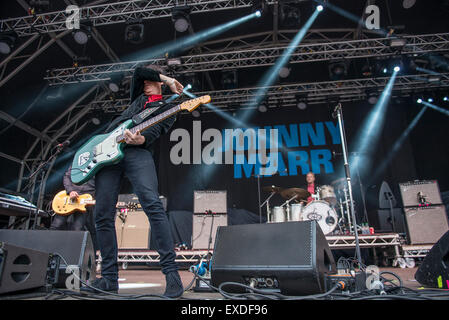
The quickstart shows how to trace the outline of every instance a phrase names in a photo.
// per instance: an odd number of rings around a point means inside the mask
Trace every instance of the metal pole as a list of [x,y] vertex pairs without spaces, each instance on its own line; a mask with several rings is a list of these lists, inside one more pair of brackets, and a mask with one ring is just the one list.
[[356,247],[356,257],[359,263],[362,262],[358,235],[357,224],[354,208],[352,189],[350,173],[350,169],[348,161],[347,143],[344,129],[343,120],[343,116],[341,102],[336,107],[333,116],[335,112],[338,119],[341,141],[342,149],[344,161],[345,172],[348,189],[350,205],[351,210],[352,222],[354,227],[354,231]]

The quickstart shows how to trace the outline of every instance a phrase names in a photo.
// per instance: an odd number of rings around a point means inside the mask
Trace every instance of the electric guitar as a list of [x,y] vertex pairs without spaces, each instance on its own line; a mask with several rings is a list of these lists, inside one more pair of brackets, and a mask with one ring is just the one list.
[[99,170],[105,166],[115,164],[121,161],[124,156],[123,149],[126,145],[124,136],[124,132],[127,128],[134,134],[138,131],[142,132],[154,125],[173,115],[182,110],[192,111],[202,104],[206,104],[210,102],[211,98],[208,94],[182,103],[132,128],[133,122],[131,119],[124,122],[111,132],[106,134],[95,135],[80,148],[75,155],[72,163],[71,178],[72,182],[77,185],[81,185],[91,179]]
[[[85,194],[79,195],[78,199],[72,200],[65,190],[64,190],[57,193],[54,198],[52,202],[52,208],[55,213],[62,216],[67,216],[71,214],[76,211],[83,212],[87,211],[86,207],[91,205],[95,205],[95,201],[96,202],[90,194]],[[127,207],[126,202],[118,202],[116,206],[118,208]]]

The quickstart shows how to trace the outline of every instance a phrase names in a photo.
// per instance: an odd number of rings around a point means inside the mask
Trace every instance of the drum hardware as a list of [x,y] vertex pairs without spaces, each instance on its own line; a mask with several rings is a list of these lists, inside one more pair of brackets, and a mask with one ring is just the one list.
[[271,210],[269,205],[269,201],[276,193],[280,193],[283,189],[282,188],[272,185],[270,186],[263,187],[263,191],[268,192],[270,192],[270,194],[266,200],[259,206],[259,211],[265,205],[266,205],[267,215],[267,222],[270,222]]
[[337,203],[337,199],[333,187],[328,185],[324,185],[319,188],[319,196],[322,200],[326,201],[332,205],[334,205]]

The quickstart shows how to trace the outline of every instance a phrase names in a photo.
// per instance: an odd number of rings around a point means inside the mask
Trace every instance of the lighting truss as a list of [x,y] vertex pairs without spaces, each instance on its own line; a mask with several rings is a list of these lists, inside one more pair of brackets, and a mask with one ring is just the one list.
[[[104,25],[123,23],[131,19],[154,19],[158,18],[171,17],[171,9],[178,5],[179,1],[175,0],[149,0],[147,1],[138,0],[126,1],[91,6],[80,7],[80,20],[89,19],[94,27]],[[63,31],[67,30],[66,21],[69,15],[64,10],[16,18],[5,19],[0,21],[0,30],[14,30],[20,36],[29,36],[29,35]],[[185,0],[185,5],[191,6],[191,14],[214,11],[251,7],[253,0]],[[276,1],[268,1],[268,4],[272,4]]]
[[[288,44],[269,47],[257,47],[219,52],[184,56],[180,57],[182,64],[170,67],[169,73],[178,74],[240,68],[256,67],[273,65],[288,46]],[[388,57],[398,53],[396,49],[391,47],[389,38],[379,38],[348,41],[338,41],[303,44],[298,46],[290,58],[289,63],[298,63],[324,61],[339,59],[349,59],[371,57]],[[146,60],[88,66],[77,68],[50,69],[45,79],[52,85],[71,83],[110,80],[110,74],[119,72],[130,74],[138,64],[144,62],[150,64],[165,65],[165,59],[159,58]],[[401,50],[402,55],[418,55],[430,52],[436,52],[449,51],[449,33],[405,36],[407,43]]]
[[[299,93],[305,94],[308,104],[320,104],[332,102],[334,99],[338,98],[340,102],[344,102],[366,100],[369,94],[376,90],[379,95],[387,84],[389,77],[382,78],[367,78],[338,81],[334,81],[303,83],[297,83],[273,86],[268,87],[266,100],[268,105],[272,103],[283,107],[296,106],[296,95]],[[244,109],[256,96],[259,87],[199,92],[195,92],[196,96],[207,95],[211,95],[213,105],[224,111],[232,111]],[[415,75],[397,76],[393,89],[392,96],[409,96],[418,91],[423,90],[430,90],[445,87],[449,87],[449,73],[442,73],[440,83],[430,83],[421,77]],[[108,100],[104,99],[92,101],[90,105],[92,109],[99,109],[109,113],[121,113],[130,103],[129,99]],[[214,111],[202,106],[202,112],[212,112]],[[177,100],[182,102],[189,97],[182,97]]]

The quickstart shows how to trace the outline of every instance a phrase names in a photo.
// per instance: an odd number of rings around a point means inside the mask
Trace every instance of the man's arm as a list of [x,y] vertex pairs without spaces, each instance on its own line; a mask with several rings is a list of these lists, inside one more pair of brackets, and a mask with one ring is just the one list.
[[73,190],[74,192],[73,184],[71,180],[71,165],[68,170],[65,173],[63,179],[63,184],[67,194],[70,194]]

